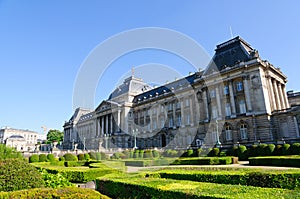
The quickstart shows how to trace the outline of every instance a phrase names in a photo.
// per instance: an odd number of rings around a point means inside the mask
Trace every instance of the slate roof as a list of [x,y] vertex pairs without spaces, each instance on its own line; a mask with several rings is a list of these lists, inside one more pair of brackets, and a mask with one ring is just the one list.
[[241,62],[245,62],[251,60],[252,58],[259,57],[257,50],[253,49],[248,43],[241,38],[241,37],[237,36],[237,37],[223,43],[219,44],[215,50],[215,54],[213,58],[212,57],[212,61],[214,61],[209,64],[207,71],[208,70],[212,67],[213,63],[214,63],[218,70],[220,71],[227,67],[230,67],[235,65]]
[[158,87],[150,90],[146,92],[140,94],[134,97],[133,102],[134,103],[140,102],[153,98],[166,94],[171,93],[181,88],[187,88],[188,86],[193,84],[195,79],[199,77],[199,73],[193,73],[193,74],[172,82]]

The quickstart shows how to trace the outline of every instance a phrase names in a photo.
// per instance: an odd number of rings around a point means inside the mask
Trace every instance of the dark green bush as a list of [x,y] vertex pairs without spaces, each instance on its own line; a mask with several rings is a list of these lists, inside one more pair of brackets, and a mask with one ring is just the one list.
[[282,149],[282,155],[290,155],[290,144],[283,144]]
[[265,152],[267,157],[268,156],[274,155],[275,145],[273,144],[268,144],[268,145]]
[[264,143],[258,145],[258,153],[257,151],[258,155],[259,156],[266,156],[266,153],[268,145],[266,144],[262,144]]
[[135,150],[133,154],[133,158],[136,158],[134,159],[139,158],[139,150]]
[[144,151],[144,158],[153,158],[153,155],[151,150],[148,150]]
[[84,154],[79,154],[78,153],[77,158],[79,161],[83,161],[84,159]]
[[212,165],[227,164],[231,164],[232,162],[232,158],[230,157],[200,157],[196,158],[181,158],[177,159],[173,162],[170,164],[175,165]]
[[24,160],[20,159],[7,159],[0,162],[0,191],[11,191],[25,189],[44,187],[44,182],[41,175],[36,168]]
[[90,157],[88,153],[85,153],[84,156],[84,160],[88,161],[89,159],[90,161]]
[[0,193],[0,198],[3,199],[10,199],[14,198],[23,199],[29,199],[46,198],[50,198],[77,199],[82,199],[86,198],[93,199],[109,199],[109,197],[105,196],[94,190],[85,188],[68,187],[66,188],[60,188],[56,189],[46,188],[39,188],[24,190],[19,191],[7,192]]
[[247,160],[248,159],[247,148],[246,146],[242,145],[240,145],[237,150],[237,155],[239,158],[239,160]]
[[187,152],[187,157],[193,157],[194,155],[194,151],[192,149],[188,149]]
[[105,160],[106,158],[104,157],[106,157],[104,153],[96,152],[96,160],[99,160],[97,161],[101,160]]
[[13,158],[23,158],[22,154],[19,152],[15,150],[17,149],[4,145],[6,144],[0,144],[0,160],[8,159]]
[[48,154],[47,156],[47,160],[50,162],[52,162],[56,160],[54,155],[52,154]]
[[77,156],[74,155],[69,153],[67,153],[63,156],[65,159],[65,161],[77,161],[78,159],[77,160]]
[[300,157],[298,156],[271,156],[269,157],[257,157],[249,158],[249,164],[252,165],[257,166],[255,165],[262,166],[279,166],[296,167],[300,167]]
[[29,163],[39,162],[39,156],[40,155],[34,154],[30,156],[29,159]]
[[211,157],[218,157],[220,153],[220,149],[218,148],[214,148],[209,152],[208,156]]
[[280,156],[281,154],[282,156],[282,145],[276,145],[275,149],[274,150],[274,155]]
[[291,155],[300,155],[300,143],[294,143],[293,145],[292,143],[291,150]]
[[65,161],[65,158],[62,156],[60,156],[59,159],[59,161]]
[[176,150],[168,149],[164,151],[163,154],[164,157],[177,157],[178,156],[178,152]]
[[258,145],[253,145],[247,150],[249,150],[249,154],[248,152],[249,157],[255,157],[259,155],[258,150],[258,148],[259,150]]
[[85,164],[85,162],[83,161],[65,161],[64,164],[65,167],[78,167],[86,165]]
[[97,152],[89,152],[90,159],[95,160],[97,160],[96,153]]
[[144,158],[144,150],[139,150],[139,158]]
[[152,150],[153,157],[155,158],[159,158],[160,156],[160,152],[156,150]]
[[40,154],[39,157],[39,162],[46,162],[47,160],[47,156],[44,154]]

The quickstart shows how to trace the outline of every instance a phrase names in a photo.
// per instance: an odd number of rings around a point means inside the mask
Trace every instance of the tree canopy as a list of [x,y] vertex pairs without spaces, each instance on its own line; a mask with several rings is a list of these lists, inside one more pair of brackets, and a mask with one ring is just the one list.
[[48,131],[47,136],[47,142],[54,142],[54,141],[58,142],[63,141],[63,139],[64,133],[58,130],[52,129]]

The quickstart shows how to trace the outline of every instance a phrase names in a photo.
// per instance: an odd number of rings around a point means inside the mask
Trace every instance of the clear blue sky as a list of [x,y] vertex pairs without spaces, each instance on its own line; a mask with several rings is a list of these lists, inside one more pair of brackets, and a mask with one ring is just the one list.
[[[0,126],[6,126],[43,132],[40,126],[44,125],[48,127],[62,130],[62,124],[72,116],[72,100],[73,86],[80,66],[91,51],[100,43],[109,37],[120,32],[135,28],[150,27],[159,27],[173,29],[189,36],[195,40],[205,48],[209,55],[213,55],[216,45],[231,38],[230,31],[231,26],[234,37],[239,35],[259,51],[261,57],[268,60],[274,65],[280,68],[288,77],[287,89],[300,90],[299,79],[300,69],[299,65],[300,27],[300,1],[253,1],[203,1],[149,0],[105,1],[78,1],[0,0],[0,89],[1,93],[0,108]],[[147,50],[141,53],[137,52],[123,57],[114,63],[116,72],[118,68],[130,72],[130,67],[152,62],[179,66],[180,73],[187,74],[189,69],[185,66],[185,62],[164,52]],[[116,77],[108,78],[114,71],[110,71],[104,79],[100,81],[95,98],[96,106],[102,99],[106,98],[116,83]]]

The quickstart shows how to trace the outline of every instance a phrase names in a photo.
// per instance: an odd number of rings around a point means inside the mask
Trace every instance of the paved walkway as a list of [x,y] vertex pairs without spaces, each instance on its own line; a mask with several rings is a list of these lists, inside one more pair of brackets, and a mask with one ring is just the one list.
[[300,168],[288,167],[284,167],[266,166],[250,166],[248,161],[241,161],[237,164],[223,165],[178,165],[160,166],[142,167],[137,167],[127,166],[127,172],[137,172],[143,170],[153,170],[157,169],[166,168],[186,167],[200,167],[198,168],[205,167],[214,167],[233,168],[260,168],[274,170],[281,170],[294,169],[298,169]]

